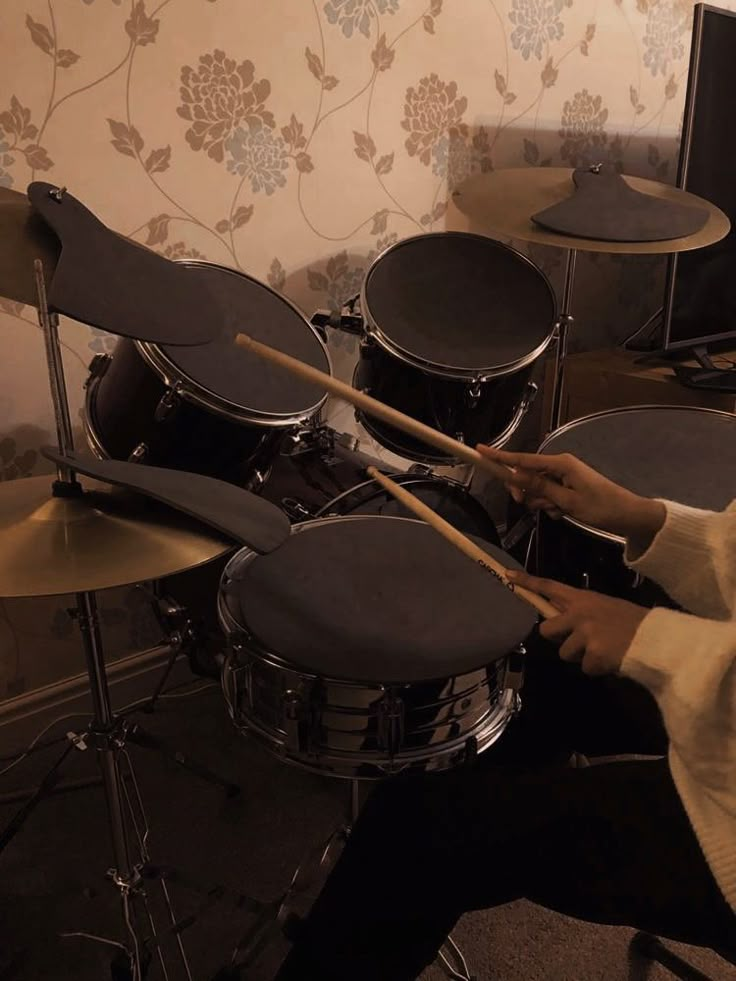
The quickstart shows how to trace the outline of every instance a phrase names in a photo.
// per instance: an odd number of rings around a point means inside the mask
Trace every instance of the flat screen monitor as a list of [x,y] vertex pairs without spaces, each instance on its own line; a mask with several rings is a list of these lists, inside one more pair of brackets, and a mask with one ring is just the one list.
[[[714,203],[736,224],[736,13],[705,4],[697,4],[695,8],[690,64],[677,178],[677,185]],[[664,349],[704,346],[736,336],[736,234],[733,228],[724,240],[706,248],[671,256],[668,261],[664,309]]]

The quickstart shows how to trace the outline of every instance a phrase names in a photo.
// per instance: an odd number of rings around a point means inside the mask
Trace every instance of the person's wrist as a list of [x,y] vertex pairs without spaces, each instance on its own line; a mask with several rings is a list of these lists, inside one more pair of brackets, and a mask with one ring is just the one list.
[[649,498],[637,497],[634,505],[630,509],[622,524],[619,534],[625,537],[634,551],[641,554],[648,549],[656,535],[663,525],[666,517],[666,510],[664,504],[660,501]]

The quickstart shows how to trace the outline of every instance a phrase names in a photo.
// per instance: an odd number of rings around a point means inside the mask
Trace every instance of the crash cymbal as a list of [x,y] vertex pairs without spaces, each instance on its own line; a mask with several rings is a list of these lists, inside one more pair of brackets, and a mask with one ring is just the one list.
[[233,544],[223,536],[209,530],[193,519],[140,496],[116,490],[92,480],[80,481],[84,493],[77,497],[53,497],[50,475],[0,482],[0,597],[24,597],[54,595],[96,590],[161,578],[205,563],[232,550]]
[[730,230],[730,220],[720,209],[704,199],[675,187],[642,178],[625,176],[626,182],[634,189],[662,200],[708,210],[708,219],[704,227],[694,234],[683,238],[641,242],[607,241],[569,236],[546,230],[533,222],[531,216],[568,198],[574,193],[571,168],[529,168],[503,169],[473,176],[461,184],[452,195],[453,202],[460,211],[471,219],[470,230],[560,248],[594,252],[626,254],[666,254],[702,248],[721,240]]
[[61,247],[58,239],[45,223],[34,211],[26,195],[8,188],[0,187],[0,296],[22,303],[37,306],[37,299],[34,274],[34,259],[42,259],[46,282],[48,288],[59,258]]

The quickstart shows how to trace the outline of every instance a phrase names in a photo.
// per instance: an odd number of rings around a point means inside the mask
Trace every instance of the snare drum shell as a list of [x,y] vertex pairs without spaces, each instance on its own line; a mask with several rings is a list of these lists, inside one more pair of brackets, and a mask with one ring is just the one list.
[[242,425],[207,411],[183,395],[174,395],[172,408],[161,413],[162,399],[172,391],[143,357],[136,342],[129,339],[120,339],[102,374],[88,380],[85,424],[89,443],[98,457],[127,460],[140,445],[145,448],[137,457],[139,462],[189,471],[238,482],[250,479],[254,471],[268,464],[276,450],[279,434],[278,430]]
[[[352,779],[377,779],[411,768],[434,772],[454,767],[486,749],[500,737],[516,708],[516,694],[503,688],[506,660],[499,660],[485,669],[433,684],[428,682],[389,689],[316,676],[296,670],[294,666],[260,650],[231,622],[221,602],[221,621],[229,640],[229,653],[222,672],[234,724],[287,762],[309,770]],[[395,725],[390,718],[392,706],[396,715]]]

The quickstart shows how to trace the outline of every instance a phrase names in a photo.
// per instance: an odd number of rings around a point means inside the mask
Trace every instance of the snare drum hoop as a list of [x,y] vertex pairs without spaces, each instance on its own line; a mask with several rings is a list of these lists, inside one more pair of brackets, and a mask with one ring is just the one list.
[[[536,452],[541,453],[552,439],[557,436],[593,419],[615,414],[620,415],[628,412],[646,410],[664,410],[681,409],[725,417],[734,418],[733,414],[725,411],[696,406],[686,406],[651,404],[641,404],[610,409],[580,417],[570,421],[547,435]],[[626,538],[599,529],[566,515],[562,515],[563,521],[599,539],[609,541],[624,547],[626,543]]]
[[[183,399],[193,403],[215,414],[239,423],[271,428],[288,427],[308,420],[322,408],[328,397],[327,392],[313,405],[293,414],[264,412],[247,408],[222,397],[215,392],[201,385],[179,368],[157,343],[136,340],[135,345],[146,364],[153,370],[167,388]],[[181,259],[176,261],[188,267],[201,267],[215,269],[250,281],[267,290],[290,307],[299,317],[317,341],[325,357],[329,376],[333,374],[332,362],[328,349],[317,331],[297,306],[286,297],[277,293],[268,286],[250,275],[223,265],[202,260]]]
[[[401,361],[426,373],[444,378],[474,383],[483,382],[517,372],[537,360],[553,340],[558,319],[556,295],[545,273],[531,260],[516,249],[482,235],[466,232],[447,231],[434,233],[425,233],[405,238],[384,249],[372,262],[363,280],[360,293],[360,308],[364,323],[364,331],[368,338],[375,341],[385,352]],[[502,365],[474,368],[461,368],[433,362],[418,356],[399,346],[388,337],[371,314],[367,296],[367,284],[374,269],[389,253],[410,242],[424,240],[433,236],[440,236],[471,239],[487,242],[491,241],[513,254],[537,273],[545,284],[551,300],[553,317],[547,337],[535,348],[517,360]]]

